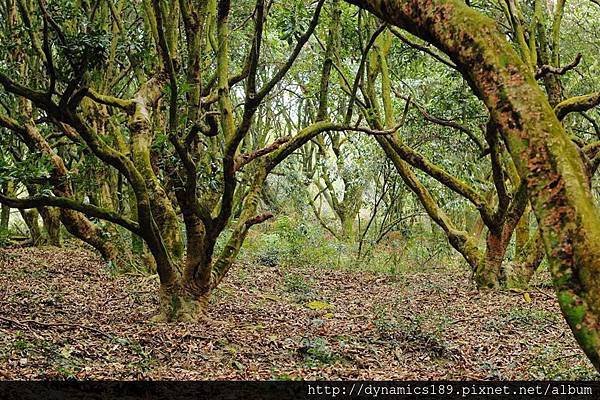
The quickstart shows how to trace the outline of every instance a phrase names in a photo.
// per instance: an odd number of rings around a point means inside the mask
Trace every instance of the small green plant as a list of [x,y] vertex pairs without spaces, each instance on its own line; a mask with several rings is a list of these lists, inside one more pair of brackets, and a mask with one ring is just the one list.
[[25,351],[33,347],[33,344],[29,341],[25,339],[19,338],[17,338],[13,343],[13,349],[19,351]]
[[561,355],[559,349],[551,345],[542,348],[533,361],[533,366],[530,372],[532,379],[547,380],[597,380],[598,376],[582,353],[578,353],[565,356]]
[[146,373],[155,367],[157,363],[156,359],[152,355],[152,350],[146,349],[136,342],[131,343],[131,348],[133,352],[137,355],[138,359],[130,363],[129,366],[131,368],[142,374]]
[[513,307],[506,313],[503,316],[506,321],[510,323],[524,325],[538,325],[544,323],[555,323],[558,319],[558,315],[544,310],[529,308],[517,307]]
[[287,273],[284,277],[284,290],[291,294],[296,302],[301,303],[306,301],[310,299],[313,295],[313,288],[312,283],[308,281],[304,276],[294,273]]
[[261,237],[260,250],[256,254],[256,261],[262,265],[273,267],[280,265],[282,258],[285,258],[285,254],[288,249],[282,238],[276,233],[271,234],[267,234]]
[[318,337],[314,338],[304,338],[301,343],[301,347],[298,349],[298,353],[303,357],[305,362],[310,365],[313,366],[320,364],[330,364],[339,360],[339,357],[333,352],[325,339]]
[[[443,339],[442,335],[446,322],[443,320],[438,320],[434,315],[417,315],[413,317],[396,316],[394,313],[382,308],[376,308],[374,323],[379,334],[383,339],[398,342],[399,346],[406,351],[425,351],[435,358],[446,358],[452,356],[452,351]],[[434,322],[434,328],[428,326],[428,322]]]
[[305,278],[301,275],[292,273],[287,273],[284,278],[284,282],[285,290],[292,293],[301,294],[307,294],[311,292],[312,288]]
[[281,374],[273,372],[272,373],[272,378],[270,379],[277,381],[297,381],[302,380],[298,377],[296,377],[286,374]]
[[0,247],[4,247],[8,245],[10,242],[10,235],[11,235],[9,230],[4,228],[0,228]]
[[59,375],[66,379],[72,379],[76,378],[77,373],[82,370],[83,363],[81,359],[77,357],[73,354],[73,348],[67,345],[66,345],[57,352],[56,366],[56,370]]

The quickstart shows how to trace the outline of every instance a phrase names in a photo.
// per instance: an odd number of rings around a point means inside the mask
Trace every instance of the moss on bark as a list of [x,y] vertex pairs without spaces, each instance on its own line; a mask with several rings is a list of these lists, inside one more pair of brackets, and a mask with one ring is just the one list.
[[153,317],[151,321],[159,323],[164,322],[196,322],[204,317],[208,306],[210,295],[210,290],[201,290],[178,286],[173,286],[161,285],[159,293],[159,313]]

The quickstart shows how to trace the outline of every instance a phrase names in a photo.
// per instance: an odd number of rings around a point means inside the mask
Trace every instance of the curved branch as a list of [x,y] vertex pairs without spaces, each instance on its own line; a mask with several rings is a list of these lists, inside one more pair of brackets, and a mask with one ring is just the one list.
[[486,150],[486,149],[482,141],[476,136],[474,132],[465,126],[454,121],[442,118],[437,117],[430,114],[423,106],[416,102],[408,96],[403,95],[395,88],[395,95],[405,100],[410,103],[414,104],[417,109],[421,114],[425,120],[438,125],[451,128],[459,131],[464,133],[471,139],[481,152],[483,154]]
[[118,213],[89,204],[81,203],[69,198],[64,197],[42,196],[38,196],[27,198],[16,198],[8,197],[0,193],[0,203],[12,208],[21,209],[29,209],[47,206],[78,211],[85,214],[90,217],[102,219],[119,225],[133,233],[141,236],[141,231],[138,223],[120,216]]
[[394,35],[404,43],[413,48],[429,55],[438,61],[449,67],[453,69],[457,68],[455,64],[438,54],[432,49],[428,47],[414,42],[405,37],[400,30],[396,27],[391,27],[390,30]]
[[453,191],[469,200],[479,211],[483,220],[488,228],[492,228],[497,225],[493,211],[485,199],[470,186],[438,166],[432,163],[422,155],[407,145],[398,141],[393,138],[389,138],[389,145],[402,159],[414,167],[422,171]]
[[567,65],[563,67],[555,67],[551,65],[543,65],[539,67],[536,73],[535,78],[540,79],[548,75],[554,74],[555,75],[565,75],[569,71],[577,67],[582,59],[582,54],[578,53],[574,61]]
[[256,95],[256,99],[259,101],[266,97],[273,88],[287,73],[294,63],[303,47],[312,35],[318,23],[321,11],[326,0],[319,0],[312,18],[307,29],[301,37],[298,40],[294,48],[285,63],[271,79],[271,80],[264,85]]
[[136,102],[132,100],[123,99],[108,95],[101,94],[90,88],[88,88],[85,94],[89,98],[94,101],[98,103],[122,109],[129,115],[133,115],[136,109]]
[[563,101],[556,106],[554,110],[559,120],[562,121],[569,114],[575,112],[582,112],[587,111],[599,105],[600,105],[600,92],[596,92],[591,94],[580,96],[573,97]]

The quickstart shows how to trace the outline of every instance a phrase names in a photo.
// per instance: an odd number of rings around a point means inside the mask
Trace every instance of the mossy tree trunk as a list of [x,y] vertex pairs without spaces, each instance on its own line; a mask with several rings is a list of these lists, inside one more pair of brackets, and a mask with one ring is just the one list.
[[34,246],[38,246],[43,245],[45,241],[43,233],[39,223],[39,213],[35,208],[30,210],[20,210],[21,215],[30,233],[31,240]]
[[516,253],[516,260],[508,265],[506,272],[506,280],[507,284],[510,288],[521,289],[526,289],[529,285],[529,283],[534,274],[542,262],[545,256],[543,248],[544,244],[538,230],[535,235],[530,238],[526,245],[520,248],[518,253]]
[[43,224],[47,239],[47,243],[50,245],[59,247],[62,245],[61,234],[60,210],[50,207],[43,207],[38,210],[43,220]]
[[2,205],[0,213],[0,230],[4,231],[8,230],[10,221],[10,214],[11,210],[9,206]]
[[499,288],[501,284],[500,279],[502,266],[508,244],[508,240],[500,234],[489,232],[486,237],[486,247],[484,255],[482,259],[479,263],[475,272],[475,281],[479,288],[483,288],[494,289]]
[[[10,218],[11,208],[4,204],[2,204],[0,214],[0,230],[7,231],[10,225]],[[8,181],[3,185],[2,189],[2,193],[7,196],[12,196],[14,191],[14,185],[12,181]]]

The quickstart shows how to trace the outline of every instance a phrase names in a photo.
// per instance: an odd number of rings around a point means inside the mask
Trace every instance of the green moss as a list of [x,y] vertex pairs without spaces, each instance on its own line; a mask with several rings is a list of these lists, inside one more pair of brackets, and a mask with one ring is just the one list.
[[600,361],[598,357],[599,341],[597,330],[589,326],[589,322],[586,320],[589,310],[583,301],[576,295],[568,291],[559,291],[557,294],[559,303],[562,311],[574,334],[578,342],[584,351],[595,365]]

